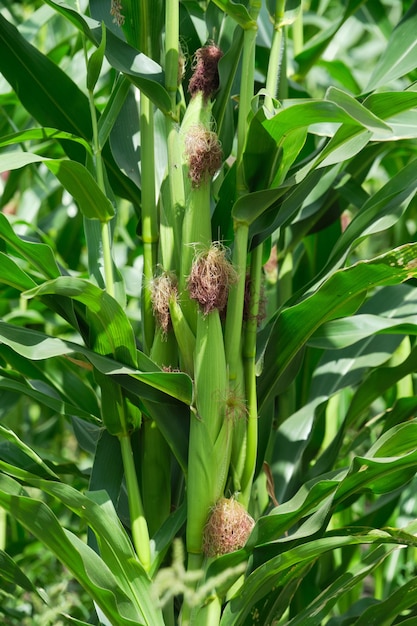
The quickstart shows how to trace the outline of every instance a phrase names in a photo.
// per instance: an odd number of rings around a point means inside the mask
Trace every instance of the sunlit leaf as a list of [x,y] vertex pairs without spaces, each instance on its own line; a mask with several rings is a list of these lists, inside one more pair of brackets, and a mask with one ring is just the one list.
[[297,304],[282,311],[272,326],[264,359],[264,368],[260,380],[260,397],[263,403],[271,392],[278,373],[284,370],[309,338],[324,322],[353,313],[359,307],[361,294],[365,295],[371,287],[398,283],[417,275],[417,245],[410,244],[389,252],[369,261],[361,261],[351,267],[334,272],[314,293]]
[[248,12],[244,4],[236,2],[232,0],[213,0],[218,7],[228,14],[243,28],[251,28],[256,24]]
[[[164,398],[157,391],[170,395],[190,405],[192,401],[192,384],[190,378],[183,373],[155,371],[151,372],[141,372],[87,349],[83,346],[72,342],[49,336],[38,331],[18,327],[11,324],[0,322],[0,342],[4,343],[20,354],[30,359],[41,360],[60,355],[82,355],[100,371],[107,375],[133,376],[138,384],[142,382],[141,392],[147,399],[155,402]],[[127,354],[124,348],[121,353]]]
[[[72,533],[62,528],[58,520],[46,504],[25,494],[18,483],[4,475],[0,475],[0,501],[3,507],[61,560],[69,570],[88,592],[109,619],[123,626],[127,626],[139,623],[144,619],[138,605],[138,598],[132,594],[130,598],[119,585],[112,571],[100,557]],[[153,609],[155,623],[162,624],[162,620],[157,621],[157,615]],[[141,599],[146,602],[145,594]]]
[[417,67],[417,44],[415,36],[417,25],[417,6],[414,2],[409,10],[394,30],[379,61],[373,71],[365,90],[367,92],[375,90],[377,88],[388,84],[394,80],[409,73]]

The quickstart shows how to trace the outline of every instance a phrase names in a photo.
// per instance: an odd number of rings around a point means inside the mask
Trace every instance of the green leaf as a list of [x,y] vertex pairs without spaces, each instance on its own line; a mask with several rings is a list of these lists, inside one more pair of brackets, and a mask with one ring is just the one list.
[[88,60],[87,67],[87,89],[92,92],[94,89],[99,78],[103,62],[106,45],[106,29],[104,23],[102,23],[102,34],[100,44],[96,50],[92,53]]
[[[51,249],[48,245],[41,243],[28,242],[21,239],[15,234],[8,220],[4,214],[0,214],[0,237],[6,244],[6,250],[9,254],[12,252],[25,259],[47,278],[57,278],[60,274],[54,255]],[[23,276],[23,272],[16,270],[7,260],[3,259],[4,267],[11,270],[17,284],[29,283],[30,279]]]
[[291,549],[269,560],[249,575],[237,594],[227,604],[220,622],[220,626],[244,626],[255,602],[269,594],[276,588],[277,582],[283,579],[288,570],[301,564],[310,563],[327,552],[343,547],[367,544],[378,544],[382,542],[391,543],[396,543],[389,534],[381,531],[372,531],[354,535],[343,534],[318,538]]
[[296,158],[304,144],[307,134],[307,127],[289,129],[283,135],[273,136],[265,126],[266,112],[262,107],[256,114],[250,122],[245,150],[243,156],[245,171],[245,179],[249,190],[253,191],[267,189],[271,186],[276,187],[282,183],[288,170]]
[[16,478],[23,480],[56,498],[70,510],[86,522],[95,533],[102,558],[109,567],[123,590],[128,596],[140,598],[144,591],[149,592],[149,579],[137,558],[128,536],[123,527],[106,491],[89,492],[88,496],[82,494],[76,489],[63,483],[39,478],[26,471],[15,468],[10,468],[9,473]]
[[73,624],[75,626],[91,626],[91,623],[88,623],[75,618],[65,613],[60,614],[67,620],[69,624]]
[[132,86],[126,93],[117,118],[111,130],[110,137],[110,143],[114,157],[120,168],[124,171],[128,172],[129,177],[139,186],[141,185],[140,167],[140,148],[137,144],[137,134],[140,128],[139,113],[137,103],[135,96],[135,90]]
[[[171,103],[169,95],[164,86],[165,82],[163,70],[156,62],[127,43],[114,34],[113,29],[106,28],[106,57],[112,67],[123,73],[157,106],[165,113],[169,112],[171,108]],[[51,0],[46,0],[48,4],[65,16],[92,41],[97,45],[101,40],[101,27],[97,21],[82,15],[65,2],[58,2]],[[110,18],[110,10],[107,14]]]
[[233,0],[213,0],[216,5],[226,13],[232,17],[243,29],[256,28],[256,23],[251,17],[246,8],[243,4],[239,3],[233,2]]
[[277,201],[283,196],[286,191],[285,187],[277,189],[270,189],[253,192],[240,197],[235,203],[232,210],[232,215],[234,219],[248,226],[250,225],[266,211],[274,208]]
[[336,578],[318,597],[311,602],[292,619],[288,622],[288,626],[316,626],[318,620],[323,621],[340,598],[354,589],[362,581],[368,576],[371,576],[375,569],[381,565],[388,555],[387,551],[381,551],[377,549],[372,551],[371,555],[367,555],[364,563],[360,562],[349,568],[349,571]]
[[164,86],[165,82],[164,74],[160,66],[154,61],[144,54],[139,52],[115,36],[111,31],[107,31],[107,35],[106,58],[113,68],[125,74],[133,84],[137,86],[162,112],[169,113],[171,109],[171,100],[169,95]]
[[305,518],[315,510],[324,501],[333,495],[340,481],[329,479],[314,483],[313,482],[304,484],[292,498],[278,507],[273,509],[269,514],[261,517],[257,521],[244,549],[250,550],[257,546],[263,545],[285,536],[286,531],[296,526],[301,519]]
[[31,298],[47,294],[55,294],[69,297],[81,302],[87,306],[90,325],[90,339],[92,348],[100,354],[113,356],[118,361],[132,367],[136,367],[136,350],[135,339],[131,325],[122,307],[107,293],[88,281],[83,279],[68,277],[61,277],[53,281],[49,281],[24,293],[24,297]]
[[43,162],[58,179],[64,187],[73,197],[77,202],[83,214],[90,219],[98,219],[102,222],[108,222],[114,215],[114,209],[112,204],[102,191],[86,167],[76,161],[62,159],[51,160],[32,153],[24,152],[14,152],[0,155],[0,171],[6,171],[12,169],[23,167],[28,164],[38,162]]
[[[393,593],[383,600],[373,605],[366,609],[355,623],[355,626],[367,626],[392,623],[395,618],[399,616],[408,609],[415,606],[416,602],[417,581],[417,577],[413,577],[412,579],[404,583]],[[407,624],[408,620],[405,621],[401,620],[401,624]],[[410,626],[415,619],[414,616],[409,623]]]
[[[0,14],[0,46],[2,50],[0,57],[0,71],[15,91],[26,110],[43,126],[70,133],[88,141],[92,139],[92,125],[88,99],[67,74],[48,58],[31,45],[20,35],[19,31]],[[104,146],[103,155],[111,185],[116,193],[131,200],[135,205],[140,205],[140,195],[136,186],[117,168],[108,146]],[[68,142],[63,141],[63,146],[70,158],[81,163],[85,163],[85,149],[72,141]]]
[[372,131],[379,130],[384,130],[389,132],[390,127],[367,108],[361,104],[354,98],[341,90],[331,86],[326,93],[326,100],[333,102],[346,111],[346,113],[359,122],[365,128]]
[[[385,185],[369,198],[338,240],[332,252],[327,269],[334,264],[336,260],[343,258],[347,251],[366,237],[386,229],[396,222],[405,209],[407,201],[413,196],[417,188],[417,182],[413,175],[417,161],[411,161],[389,180]],[[401,263],[401,257],[398,262]]]
[[76,161],[64,160],[46,160],[45,163],[50,170],[54,173],[64,187],[74,198],[78,204],[83,214],[90,219],[97,219],[103,222],[109,221],[114,215],[114,209],[112,204],[100,188],[88,170],[82,165]]
[[12,558],[7,553],[0,549],[0,579],[3,579],[28,591],[36,594],[40,597],[42,597],[38,590]]
[[[99,424],[98,417],[76,406],[70,402],[60,399],[53,394],[51,388],[49,393],[43,390],[36,389],[22,383],[9,379],[0,379],[0,389],[5,389],[16,392],[21,396],[26,396],[39,403],[50,408],[58,414],[70,417],[77,417],[87,422]],[[1,425],[0,430],[1,433]]]
[[56,128],[86,138],[91,137],[92,131],[87,98],[63,71],[33,46],[27,43],[16,28],[0,14],[0,42],[2,50],[0,61],[0,70],[19,96],[22,103],[27,109],[32,112],[42,125]]
[[417,44],[415,35],[417,27],[417,4],[414,2],[403,18],[395,28],[377,65],[375,66],[365,90],[367,92],[372,91],[391,82],[396,79],[406,75],[417,67]]
[[[31,329],[21,328],[0,321],[0,342],[4,343],[10,347],[19,354],[30,359],[37,360],[47,359],[53,356],[69,354],[82,355],[100,371],[104,374],[117,376],[121,383],[124,384],[124,377],[131,377],[137,385],[141,382],[140,393],[149,401],[165,403],[166,397],[160,393],[169,395],[189,405],[192,401],[192,381],[187,375],[182,373],[154,371],[141,372],[92,351],[79,344],[53,337]],[[121,352],[127,353],[124,347]]]
[[4,146],[16,144],[23,142],[37,140],[41,141],[54,140],[61,140],[72,141],[80,144],[92,155],[92,150],[90,144],[80,137],[71,133],[61,131],[54,128],[44,128],[35,128],[17,132],[0,138],[0,146]]
[[1,275],[0,283],[8,285],[22,291],[35,287],[36,283],[7,255],[0,251],[0,277]]
[[417,365],[417,350],[414,348],[406,359],[401,364],[391,367],[381,367],[372,372],[362,381],[361,385],[357,388],[349,406],[346,416],[346,424],[350,426],[371,404],[375,400],[381,395],[381,389],[385,390],[389,389],[404,377],[415,372]]
[[417,275],[417,244],[408,244],[368,261],[361,261],[351,267],[336,271],[311,295],[300,302],[282,311],[270,326],[268,342],[264,357],[263,370],[260,379],[259,394],[262,404],[273,391],[277,379],[309,338],[324,322],[353,313],[358,307],[362,295],[372,287],[399,283]]
[[[135,562],[136,576],[128,583],[140,586],[142,594],[132,594],[127,595],[109,566],[92,550],[68,530],[62,528],[58,520],[46,504],[21,492],[20,485],[10,478],[0,475],[0,503],[6,510],[49,549],[69,570],[103,611],[109,620],[122,626],[132,626],[139,623],[146,623],[158,625],[163,624],[162,619],[150,604],[147,596],[149,585],[146,585],[146,575],[139,576],[140,566],[137,560],[129,559],[124,564],[127,571],[131,571]],[[109,512],[100,508],[101,520],[101,531],[109,533],[110,529],[114,530],[114,525],[110,523]],[[82,498],[86,505],[89,500],[73,489],[78,499]],[[120,550],[121,545],[118,541],[120,533],[113,540]],[[144,616],[140,603],[145,605],[148,615]],[[41,483],[45,488],[48,484],[48,480],[45,484]],[[68,486],[61,485],[63,489]],[[143,593],[146,588],[147,593]]]
[[332,321],[327,323],[313,334],[307,345],[327,349],[335,349],[345,347],[372,335],[383,333],[390,334],[413,335],[417,335],[417,316],[412,315],[404,318],[396,317],[393,319],[371,314],[359,314],[352,317]]
[[407,110],[415,108],[417,105],[417,93],[412,91],[406,91],[396,92],[391,91],[387,92],[381,92],[369,95],[363,102],[363,106],[367,108],[380,118],[388,120],[393,117]]
[[107,102],[105,109],[100,117],[98,125],[99,137],[99,145],[103,146],[106,142],[118,118],[121,111],[127,95],[131,87],[130,81],[125,77],[121,76],[117,81],[115,86],[112,91],[111,95]]

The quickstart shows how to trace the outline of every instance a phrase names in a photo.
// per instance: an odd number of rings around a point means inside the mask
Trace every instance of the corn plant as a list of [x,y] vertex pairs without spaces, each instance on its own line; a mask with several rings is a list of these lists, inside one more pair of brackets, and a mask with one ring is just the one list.
[[[0,417],[0,505],[4,513],[0,549],[0,575],[11,591],[18,586],[47,604],[49,600],[8,548],[11,528],[28,534],[57,557],[91,600],[90,611],[81,619],[62,608],[62,619],[72,624],[202,626],[414,623],[417,614],[415,556],[417,526],[414,490],[417,462],[415,281],[417,277],[416,210],[416,2],[264,0],[195,2],[187,0],[92,0],[88,2],[47,0],[30,4],[6,2],[0,13],[0,169],[3,173],[0,224]],[[46,439],[41,445],[30,428],[59,419],[59,433],[78,444],[71,460]],[[7,624],[23,617],[4,594]]]

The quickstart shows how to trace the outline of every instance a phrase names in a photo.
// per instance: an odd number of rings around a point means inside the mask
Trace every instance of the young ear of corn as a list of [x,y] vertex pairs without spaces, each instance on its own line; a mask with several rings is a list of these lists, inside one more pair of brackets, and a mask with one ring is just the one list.
[[[143,505],[151,537],[168,517],[171,509],[171,453],[168,443],[153,420],[144,420],[140,435],[141,449],[141,486]],[[152,297],[153,312],[156,319],[156,328],[150,356],[153,361],[162,367],[167,369],[176,368],[178,363],[178,349],[174,334],[170,325],[168,302],[172,292],[177,290],[173,276],[169,273],[164,273],[153,280],[151,289]]]
[[222,330],[219,313],[216,309],[206,315],[198,312],[195,358],[195,412],[191,416],[187,486],[187,509],[188,513],[187,530],[187,551],[192,554],[201,554],[204,529],[210,509],[223,494],[230,460],[231,423],[226,419],[227,374]]
[[205,132],[209,133],[211,118],[211,103],[206,102],[200,92],[189,103],[181,128],[181,134],[183,150],[186,202],[182,225],[182,242],[179,286],[183,311],[188,324],[195,335],[196,329],[196,319],[197,309],[195,303],[191,302],[186,291],[186,282],[191,270],[192,263],[198,249],[207,249],[211,242],[210,186],[211,178],[203,174],[200,181],[192,181],[192,157],[189,152],[197,145],[196,135],[203,138]]
[[212,97],[218,87],[218,78],[217,65],[222,53],[216,46],[207,46],[197,51],[194,72],[189,84],[189,90],[191,97],[182,121],[180,134],[182,150],[186,203],[182,229],[182,245],[179,284],[180,292],[184,295],[182,303],[183,311],[189,325],[195,334],[196,327],[196,307],[188,298],[185,288],[196,251],[208,248],[211,242],[210,184],[213,174],[221,167],[221,152],[216,135],[212,131]]
[[192,377],[194,376],[194,367],[195,337],[186,320],[176,295],[172,295],[169,301],[169,307],[173,329],[177,343],[179,352],[180,369],[188,374]]

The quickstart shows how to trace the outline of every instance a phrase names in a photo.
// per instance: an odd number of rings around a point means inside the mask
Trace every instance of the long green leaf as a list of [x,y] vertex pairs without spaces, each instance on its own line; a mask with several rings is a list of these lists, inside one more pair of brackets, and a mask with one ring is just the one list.
[[[108,28],[111,21],[110,10],[108,11],[106,22],[106,47],[105,52],[107,59],[113,68],[123,73],[157,106],[166,113],[170,111],[171,105],[169,95],[164,87],[165,82],[162,68],[153,60],[133,47],[129,45],[113,32],[113,28]],[[101,27],[99,22],[81,14],[67,3],[47,0],[48,4],[65,16],[92,41],[98,46],[101,40]]]
[[301,563],[305,564],[313,561],[327,552],[343,547],[367,544],[398,543],[389,534],[381,531],[372,531],[354,535],[344,534],[316,539],[291,549],[286,552],[271,559],[262,566],[257,568],[246,580],[236,596],[230,600],[226,607],[220,622],[220,626],[243,626],[255,603],[260,599],[273,591],[279,581],[288,569],[297,566]]
[[63,140],[76,142],[83,146],[86,150],[92,154],[92,149],[89,143],[82,138],[71,133],[58,130],[54,128],[48,128],[35,128],[23,130],[0,138],[0,147],[22,143],[20,142],[34,141]]
[[373,71],[365,90],[367,92],[373,91],[379,87],[386,85],[398,78],[406,75],[417,67],[417,44],[415,35],[417,26],[417,4],[414,2],[406,14],[394,30],[380,59]]
[[213,0],[216,5],[226,13],[227,13],[244,29],[256,27],[256,24],[249,14],[244,4],[235,2],[232,0]]
[[27,591],[34,593],[41,597],[42,597],[38,590],[17,564],[7,553],[0,549],[0,578],[2,578],[8,582],[19,586]]
[[[92,126],[88,99],[67,74],[48,58],[31,45],[20,35],[19,31],[0,14],[0,45],[2,52],[0,56],[0,71],[18,95],[22,104],[42,126],[53,128],[76,135],[88,141],[92,139]],[[109,148],[105,146],[103,153],[111,185],[116,193],[131,200],[136,205],[140,205],[140,195],[136,186],[117,168]],[[68,156],[81,163],[85,162],[85,149],[71,141],[63,144]]]
[[[394,623],[392,620],[399,616],[408,609],[415,606],[416,602],[415,598],[417,590],[417,578],[413,577],[385,599],[370,607],[363,612],[359,619],[354,622],[355,626],[376,626],[380,624]],[[411,618],[414,622],[415,617]],[[401,623],[405,623],[401,619]]]
[[182,373],[156,371],[150,372],[141,372],[92,351],[79,344],[50,336],[35,330],[17,327],[0,321],[0,342],[7,345],[19,354],[29,359],[38,360],[47,359],[53,356],[66,355],[82,355],[103,374],[117,376],[123,385],[123,376],[134,378],[137,384],[141,383],[140,392],[144,398],[154,402],[164,402],[165,396],[159,393],[167,394],[189,405],[192,401],[192,383],[189,377]]
[[49,281],[24,293],[24,297],[31,298],[47,294],[55,294],[69,297],[81,302],[88,307],[90,326],[90,336],[91,346],[100,354],[113,356],[116,360],[129,366],[135,367],[137,363],[135,339],[132,327],[122,307],[106,292],[86,280],[69,277],[61,277],[53,281]]
[[13,261],[10,257],[2,252],[0,252],[0,275],[1,277],[0,282],[8,285],[22,291],[28,289],[35,287],[36,283]]
[[288,365],[311,335],[325,322],[355,312],[360,303],[358,299],[373,287],[399,283],[417,275],[417,244],[409,244],[396,249],[369,261],[362,261],[348,268],[339,270],[330,276],[314,293],[297,304],[282,311],[273,322],[264,357],[264,366],[260,381],[260,399],[263,404],[274,390],[277,377]]
[[67,160],[48,160],[44,162],[50,170],[54,173],[64,187],[73,197],[77,202],[84,216],[90,219],[97,219],[103,222],[107,222],[114,216],[115,212],[112,203],[101,190],[99,186],[86,168],[81,164],[75,161]]
[[10,379],[4,379],[0,378],[0,389],[6,389],[10,391],[14,391],[22,396],[26,396],[38,403],[48,407],[55,411],[57,414],[69,417],[77,417],[91,423],[99,423],[98,418],[84,410],[75,406],[69,402],[59,399],[51,393],[46,393],[33,388],[29,386]]
[[73,534],[61,527],[59,521],[46,504],[23,493],[19,484],[7,476],[0,475],[0,502],[3,507],[30,532],[55,554],[59,560],[63,563],[86,590],[111,621],[122,626],[132,626],[136,624],[159,624],[157,620],[145,621],[137,608],[134,598],[127,596],[118,584],[112,572],[100,557]]
[[22,152],[15,152],[0,155],[0,171],[7,171],[11,169],[19,168],[31,163],[38,162],[43,162],[58,179],[67,191],[72,195],[79,205],[82,212],[87,218],[94,219],[98,219],[103,222],[109,221],[114,215],[114,209],[110,201],[102,191],[86,167],[76,161],[62,159],[51,160],[32,153]]
[[[6,243],[8,252],[13,252],[30,262],[34,267],[40,271],[42,275],[48,278],[57,278],[60,274],[54,255],[50,247],[45,244],[41,243],[28,242],[23,240],[15,234],[8,220],[5,215],[0,214],[0,237]],[[29,282],[21,273],[18,280],[23,285],[24,282]],[[17,277],[15,269],[13,272]]]
[[372,551],[372,554],[367,556],[365,563],[360,562],[349,569],[349,572],[344,573],[328,586],[318,597],[308,604],[306,608],[298,613],[295,617],[288,622],[288,626],[316,626],[319,620],[323,621],[339,599],[352,590],[367,576],[371,576],[375,569],[381,565],[388,555],[388,551],[382,551],[377,549]]

